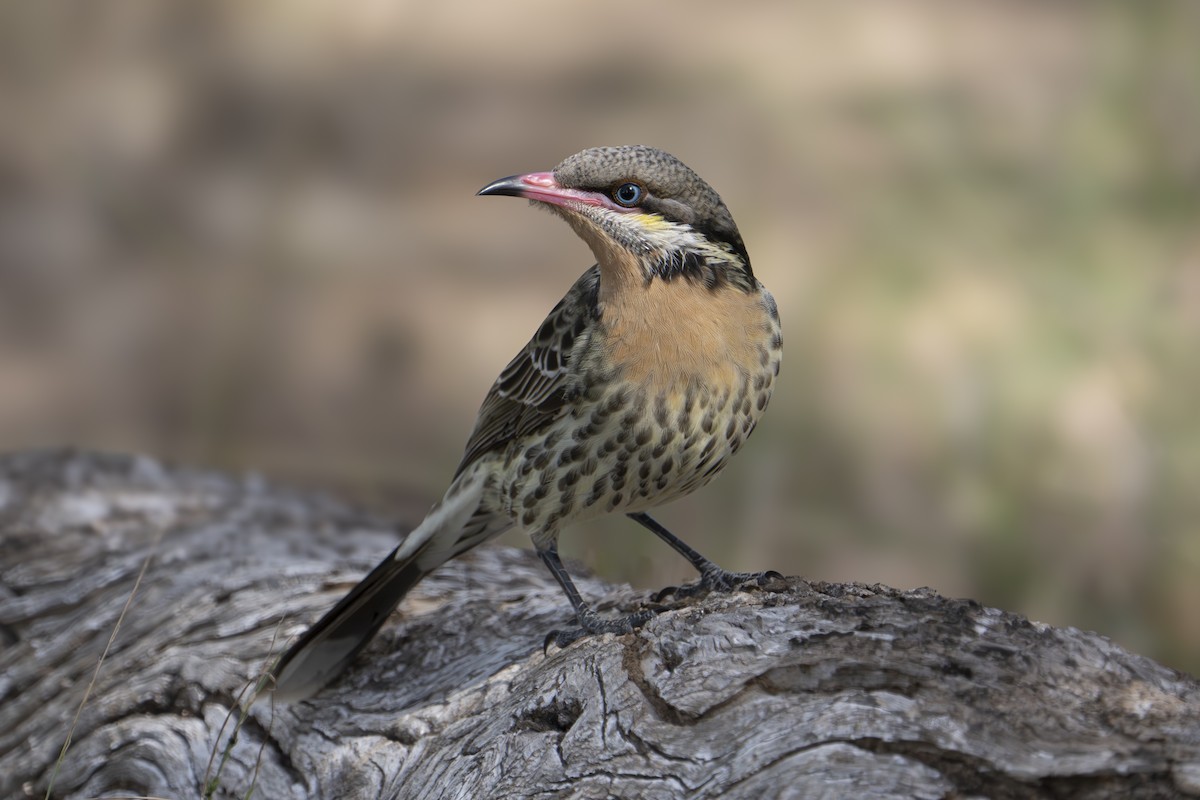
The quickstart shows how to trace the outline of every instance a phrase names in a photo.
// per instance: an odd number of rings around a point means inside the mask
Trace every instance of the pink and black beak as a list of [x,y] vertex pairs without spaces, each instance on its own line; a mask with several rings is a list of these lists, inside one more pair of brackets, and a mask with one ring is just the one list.
[[560,186],[552,172],[535,172],[504,178],[493,182],[477,192],[478,196],[496,195],[521,197],[531,200],[564,207],[583,205],[601,206],[619,209],[605,194]]

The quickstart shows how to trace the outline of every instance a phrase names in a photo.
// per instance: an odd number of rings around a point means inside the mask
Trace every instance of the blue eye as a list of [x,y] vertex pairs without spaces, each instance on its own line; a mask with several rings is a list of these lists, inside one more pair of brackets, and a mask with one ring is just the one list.
[[643,189],[639,184],[632,182],[626,182],[616,187],[612,192],[613,199],[619,204],[626,207],[633,207],[642,199],[643,193]]

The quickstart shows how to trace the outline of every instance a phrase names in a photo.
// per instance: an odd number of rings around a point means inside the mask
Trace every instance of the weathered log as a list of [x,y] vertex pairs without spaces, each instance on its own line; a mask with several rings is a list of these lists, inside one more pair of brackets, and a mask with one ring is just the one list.
[[[776,586],[672,604],[636,634],[590,638],[544,655],[543,636],[571,622],[566,602],[535,557],[518,550],[486,547],[441,569],[422,584],[343,678],[309,701],[288,706],[243,694],[273,652],[325,609],[397,539],[396,530],[321,497],[269,487],[261,480],[165,469],[149,459],[57,453],[0,458],[0,797],[44,796],[88,683],[144,564],[145,571],[80,716],[50,792],[51,797],[197,796],[288,798],[783,798],[858,797],[1123,798],[1200,796],[1200,694],[1196,680],[1125,651],[1098,635],[1036,624],[1018,616],[923,590],[782,581]],[[644,594],[584,579],[583,592],[625,609],[646,601]]]

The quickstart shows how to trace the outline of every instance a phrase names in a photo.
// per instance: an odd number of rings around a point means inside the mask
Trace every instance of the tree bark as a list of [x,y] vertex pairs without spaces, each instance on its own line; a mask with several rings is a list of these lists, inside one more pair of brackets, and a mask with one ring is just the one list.
[[[396,529],[318,496],[270,487],[260,480],[165,468],[146,458],[54,453],[9,455],[0,466],[0,797],[44,796],[80,702],[142,569],[146,567],[82,711],[50,791],[52,797],[188,796],[291,798],[959,798],[1144,798],[1200,796],[1200,694],[1196,680],[1130,653],[1095,634],[1032,623],[1022,617],[922,590],[781,580],[775,586],[673,603],[637,633],[589,638],[543,654],[544,634],[571,621],[561,591],[533,556],[519,550],[485,547],[444,567],[421,584],[343,678],[307,702],[285,705],[245,694],[272,654],[329,606],[398,539]],[[584,578],[580,589],[610,608],[631,609],[646,601],[645,594]]]

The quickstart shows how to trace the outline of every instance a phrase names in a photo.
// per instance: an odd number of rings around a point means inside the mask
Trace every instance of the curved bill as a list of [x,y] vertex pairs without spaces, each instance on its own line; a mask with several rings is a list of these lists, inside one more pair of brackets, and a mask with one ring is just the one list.
[[558,184],[552,172],[535,172],[500,179],[489,184],[477,192],[477,196],[514,196],[565,207],[572,204],[597,205],[608,205],[607,198],[597,193],[563,187]]

